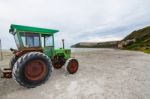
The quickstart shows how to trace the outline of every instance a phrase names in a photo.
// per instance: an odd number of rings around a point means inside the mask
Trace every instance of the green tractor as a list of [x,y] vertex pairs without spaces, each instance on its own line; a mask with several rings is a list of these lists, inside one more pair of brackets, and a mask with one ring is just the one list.
[[[66,66],[67,71],[71,74],[73,74],[77,72],[78,68],[78,62],[75,58],[71,58],[71,50],[69,49],[65,49],[64,46],[64,40],[62,40],[63,42],[63,48],[57,49],[55,49],[54,36],[55,33],[60,31],[57,30],[41,28],[25,26],[11,24],[9,32],[14,36],[14,38],[18,49],[17,50],[12,48],[10,49],[13,53],[14,55],[11,60],[10,63],[10,68],[4,69],[5,70],[3,73],[4,78],[9,78],[13,77],[16,81],[18,83],[22,86],[29,88],[32,88],[40,85],[44,83],[48,80],[50,76],[52,71],[52,67],[54,67],[56,69],[58,69],[62,67],[62,66]],[[9,69],[9,73],[8,71]]]

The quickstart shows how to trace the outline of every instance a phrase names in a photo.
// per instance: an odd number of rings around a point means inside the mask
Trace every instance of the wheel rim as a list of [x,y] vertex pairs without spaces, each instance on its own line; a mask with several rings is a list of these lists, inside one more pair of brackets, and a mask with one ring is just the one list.
[[69,67],[70,73],[75,73],[77,71],[78,67],[78,62],[76,60],[72,60],[72,62],[71,60],[69,65],[71,65]]
[[40,80],[44,78],[46,74],[46,65],[43,61],[39,60],[35,60],[30,62],[26,65],[25,70],[25,75],[27,79],[32,80]]

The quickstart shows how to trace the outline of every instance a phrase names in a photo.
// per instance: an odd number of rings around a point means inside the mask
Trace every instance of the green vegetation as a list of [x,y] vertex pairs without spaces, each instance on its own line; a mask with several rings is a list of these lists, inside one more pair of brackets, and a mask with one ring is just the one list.
[[123,49],[133,50],[137,50],[142,51],[146,53],[150,53],[150,27],[146,27],[144,28],[133,32],[122,40],[125,40],[123,41],[134,39],[136,39],[136,42],[130,45],[124,47],[126,48]]

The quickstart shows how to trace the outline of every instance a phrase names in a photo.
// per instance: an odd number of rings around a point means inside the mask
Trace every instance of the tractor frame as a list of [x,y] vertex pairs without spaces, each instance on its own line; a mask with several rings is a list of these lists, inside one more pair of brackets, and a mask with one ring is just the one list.
[[[46,81],[47,78],[50,74],[52,70],[51,71],[51,67],[54,67],[55,69],[59,69],[65,64],[67,69],[70,74],[74,74],[78,69],[78,62],[76,59],[72,58],[71,57],[71,50],[69,49],[65,49],[64,46],[64,40],[62,40],[63,44],[63,47],[59,49],[55,49],[54,34],[60,31],[52,29],[41,28],[26,26],[12,24],[10,27],[9,32],[10,33],[13,35],[17,46],[17,49],[10,48],[14,55],[12,59],[10,61],[10,68],[5,68],[3,71],[3,78],[11,78],[13,77],[21,85],[25,87],[36,87],[36,86],[41,84]],[[40,75],[40,76],[35,77],[33,76],[39,75]],[[44,74],[45,71],[48,74]],[[17,72],[20,71],[24,73]],[[40,74],[40,72],[43,72],[43,73]],[[42,76],[43,75],[48,75],[46,76]],[[21,78],[22,76],[24,79]],[[20,78],[16,78],[19,77],[21,77]],[[26,79],[26,81],[23,80]],[[33,82],[32,83],[32,84],[29,83]],[[19,81],[22,80],[21,82]]]

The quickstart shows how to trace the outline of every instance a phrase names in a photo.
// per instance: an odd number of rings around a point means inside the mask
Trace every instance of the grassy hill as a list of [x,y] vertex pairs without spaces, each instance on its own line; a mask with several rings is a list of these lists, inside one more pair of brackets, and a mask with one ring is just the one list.
[[125,41],[133,39],[137,39],[135,40],[137,41],[129,45],[125,46],[124,50],[125,49],[134,50],[138,50],[143,51],[149,53],[150,53],[150,26],[148,27],[146,27],[142,29],[134,31],[122,40]]
[[122,49],[133,50],[142,51],[148,53],[150,53],[150,26],[148,27],[146,27],[142,29],[134,31],[124,38],[124,39],[120,41],[116,41],[102,42],[97,42],[93,43],[87,42],[81,42],[71,46],[71,47],[78,48],[114,48],[118,47],[119,48],[120,43],[122,47],[120,48]]

